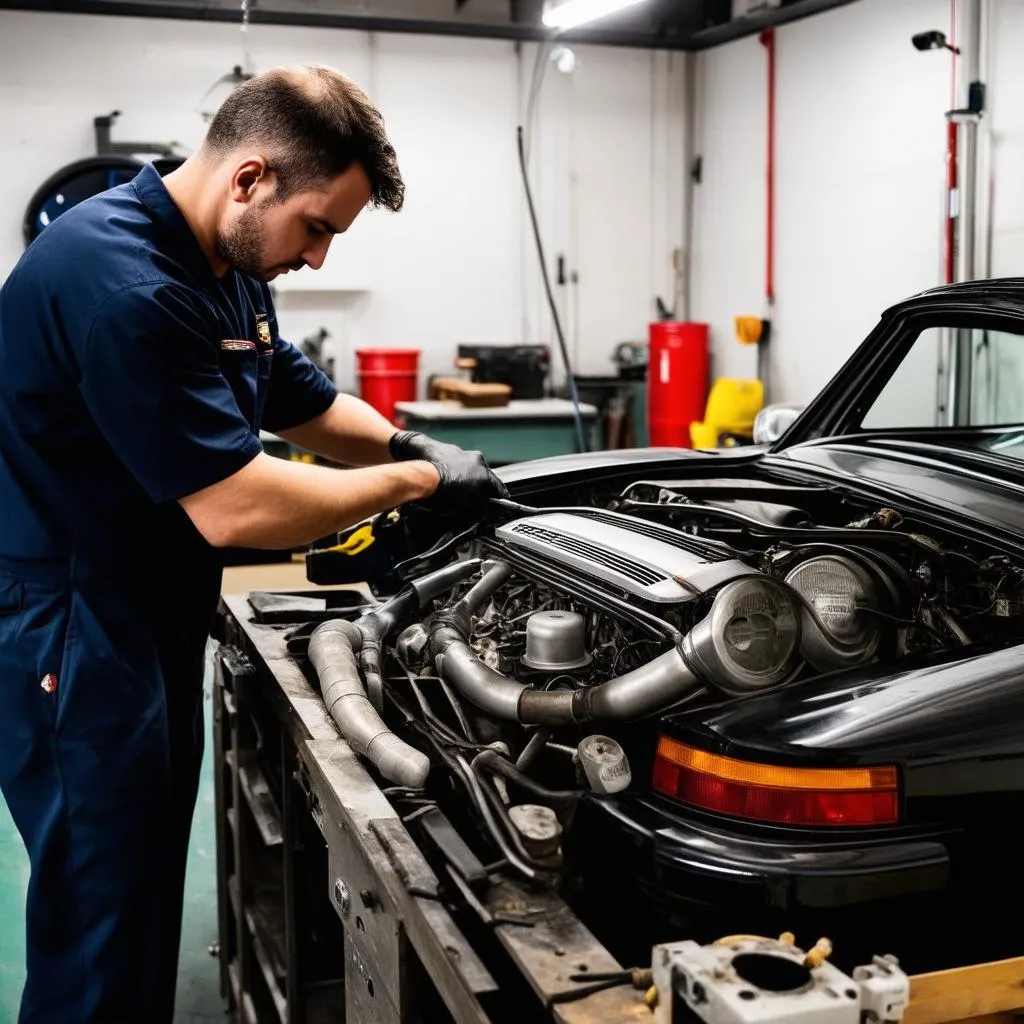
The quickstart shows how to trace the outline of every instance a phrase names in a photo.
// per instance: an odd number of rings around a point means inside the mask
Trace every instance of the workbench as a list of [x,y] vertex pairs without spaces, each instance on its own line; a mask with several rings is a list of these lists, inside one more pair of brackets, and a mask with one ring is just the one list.
[[[214,657],[214,740],[221,990],[230,1012],[245,1024],[445,1024],[500,1024],[547,1020],[570,1024],[644,1024],[669,1019],[664,1001],[652,1015],[640,993],[625,984],[563,1003],[586,985],[571,978],[619,971],[621,967],[558,894],[494,870],[485,893],[450,899],[457,877],[439,878],[388,799],[340,735],[300,662],[288,652],[287,635],[296,627],[259,623],[247,596],[222,598],[214,636],[221,642]],[[1024,958],[913,976],[905,1024],[1010,1024],[1024,1008]],[[323,598],[329,607],[349,607],[373,601],[364,589],[308,588],[277,596]]]
[[[578,450],[573,404],[569,400],[551,398],[535,400],[512,400],[507,406],[488,408],[467,408],[453,402],[437,401],[396,402],[396,418],[404,428],[423,432],[436,439],[454,444],[468,450],[480,450],[491,465],[498,465],[557,455],[570,454]],[[589,450],[597,447],[597,408],[581,402],[580,411]]]
[[[215,630],[220,645],[214,659],[214,737],[221,990],[232,1012],[246,1024],[340,1024],[404,1024],[411,1021],[486,1024],[552,1020],[570,1024],[599,1021],[648,1024],[651,1016],[640,993],[624,985],[569,1002],[558,1001],[581,987],[569,975],[618,971],[622,968],[553,890],[533,887],[495,870],[488,889],[457,914],[443,896],[458,879],[439,879],[387,798],[341,736],[300,663],[288,653],[286,635],[294,626],[260,624],[245,595],[222,598]],[[311,588],[293,596],[322,597],[339,607],[370,599],[353,590]]]

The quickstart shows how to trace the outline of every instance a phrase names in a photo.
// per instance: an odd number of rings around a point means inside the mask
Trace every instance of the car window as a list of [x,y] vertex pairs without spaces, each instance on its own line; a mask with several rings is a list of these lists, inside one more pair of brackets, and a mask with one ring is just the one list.
[[[935,427],[988,427],[1024,425],[1024,336],[1001,331],[977,329],[952,329],[935,327],[922,331],[863,419],[861,427],[868,430],[917,429]],[[949,387],[949,379],[960,381],[959,390]]]
[[973,366],[969,425],[1024,424],[1024,337],[1000,332],[972,331],[972,360]]

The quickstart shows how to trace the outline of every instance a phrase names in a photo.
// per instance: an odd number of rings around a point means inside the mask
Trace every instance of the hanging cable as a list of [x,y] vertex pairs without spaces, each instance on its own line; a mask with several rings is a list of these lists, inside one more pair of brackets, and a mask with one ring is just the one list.
[[535,110],[545,76],[552,49],[552,42],[548,40],[537,45],[526,107],[523,148],[528,163],[534,128]]
[[560,320],[551,287],[547,270],[546,261],[529,182],[525,155],[523,126],[519,126],[517,131],[519,160],[523,183],[540,264],[541,273],[566,373],[570,396],[573,408],[578,447],[580,452],[588,452],[582,418],[577,387]]

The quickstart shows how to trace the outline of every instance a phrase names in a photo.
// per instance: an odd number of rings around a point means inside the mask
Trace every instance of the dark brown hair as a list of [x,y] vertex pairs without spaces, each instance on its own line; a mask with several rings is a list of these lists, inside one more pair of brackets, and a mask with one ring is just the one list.
[[282,201],[297,192],[317,186],[345,172],[354,162],[362,166],[371,184],[371,205],[397,211],[403,206],[405,190],[394,149],[385,132],[383,118],[368,96],[352,81],[333,69],[317,66],[276,69],[257,75],[233,90],[212,119],[203,147],[218,156],[245,146],[259,146],[278,180],[275,200]]

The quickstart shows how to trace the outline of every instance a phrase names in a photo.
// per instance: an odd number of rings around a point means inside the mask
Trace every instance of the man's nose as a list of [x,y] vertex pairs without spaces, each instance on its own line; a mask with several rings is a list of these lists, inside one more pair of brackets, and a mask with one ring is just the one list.
[[309,247],[302,253],[302,258],[307,265],[314,270],[320,269],[324,262],[332,240],[329,235],[315,245]]

